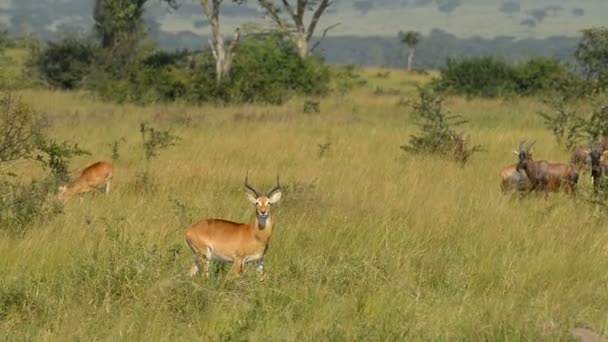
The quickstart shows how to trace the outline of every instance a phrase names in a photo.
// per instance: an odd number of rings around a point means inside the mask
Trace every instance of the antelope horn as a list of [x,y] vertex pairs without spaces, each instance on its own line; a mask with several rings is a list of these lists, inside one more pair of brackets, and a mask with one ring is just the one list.
[[532,143],[527,146],[526,151],[527,151],[529,152],[534,145],[535,145],[536,141],[533,141]]
[[519,151],[518,153],[522,151],[524,143],[527,141],[525,140],[521,141],[519,144],[518,151]]
[[275,187],[270,190],[267,194],[267,197],[269,197],[275,192],[281,188],[281,186],[279,181],[279,177],[277,174],[277,182]]
[[261,193],[258,190],[248,183],[248,171],[247,171],[245,179],[245,187],[252,191],[256,196],[257,197],[261,197]]

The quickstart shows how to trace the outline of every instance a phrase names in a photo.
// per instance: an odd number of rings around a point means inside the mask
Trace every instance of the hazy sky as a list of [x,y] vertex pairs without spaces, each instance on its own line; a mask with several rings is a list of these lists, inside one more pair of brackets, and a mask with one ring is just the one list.
[[[417,30],[425,34],[435,28],[443,29],[461,37],[479,36],[490,37],[506,35],[524,38],[534,37],[539,38],[556,35],[575,36],[583,28],[605,25],[608,17],[608,0],[335,0],[335,6],[319,23],[319,32],[326,26],[339,22],[342,24],[329,35],[371,35],[394,36],[400,30]],[[59,24],[90,25],[91,21],[90,15],[94,0],[0,0],[0,17],[5,26],[12,27],[40,19],[38,13],[50,13],[53,19],[45,28],[52,30]],[[182,0],[182,6],[178,11],[170,13],[155,0],[151,0],[146,13],[161,23],[161,28],[166,31],[192,31],[196,33],[208,33],[208,29],[198,0]],[[248,4],[240,7],[224,0],[222,19],[226,33],[246,23],[268,23],[257,8],[255,0],[249,0]],[[19,17],[17,21],[10,22],[10,17]]]

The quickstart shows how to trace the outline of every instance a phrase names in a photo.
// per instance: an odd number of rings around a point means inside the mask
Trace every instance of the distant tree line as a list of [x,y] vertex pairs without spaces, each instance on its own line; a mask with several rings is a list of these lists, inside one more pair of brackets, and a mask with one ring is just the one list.
[[[59,41],[48,42],[35,51],[29,65],[32,74],[49,86],[66,89],[83,88],[93,91],[107,100],[147,103],[179,100],[198,103],[209,101],[234,102],[258,102],[281,103],[293,94],[321,95],[327,93],[330,75],[322,60],[309,54],[317,44],[312,44],[315,30],[319,19],[332,2],[328,0],[306,0],[284,1],[279,4],[269,0],[258,0],[260,7],[264,9],[276,24],[275,30],[261,32],[251,32],[242,38],[239,27],[227,42],[220,23],[222,0],[201,0],[201,10],[208,19],[210,31],[209,44],[199,39],[196,50],[184,50],[164,51],[150,41],[148,34],[161,32],[156,26],[147,31],[143,16],[144,6],[148,0],[96,0],[93,10],[94,28],[92,36],[70,36]],[[172,9],[179,5],[177,0],[161,0]],[[311,12],[310,22],[306,23],[304,17],[306,12]],[[233,0],[241,5],[245,0]]]

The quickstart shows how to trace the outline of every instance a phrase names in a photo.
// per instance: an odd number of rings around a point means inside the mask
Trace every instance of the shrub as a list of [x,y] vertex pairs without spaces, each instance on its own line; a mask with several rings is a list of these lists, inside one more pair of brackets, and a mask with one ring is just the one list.
[[457,134],[454,128],[467,122],[459,115],[452,114],[444,108],[443,103],[444,99],[431,90],[418,87],[418,99],[412,102],[412,108],[421,132],[411,136],[408,144],[400,146],[404,151],[419,154],[436,154],[445,157],[451,158],[461,162],[466,163],[472,154],[481,150],[481,146],[477,145],[467,148],[465,142],[465,132]]
[[321,61],[313,57],[303,59],[298,56],[292,42],[278,34],[269,35],[256,35],[244,41],[239,47],[239,51],[235,58],[230,77],[224,85],[222,90],[229,101],[234,102],[259,102],[275,104],[281,104],[293,94],[322,95],[328,93],[329,75],[329,70],[323,65]]
[[490,57],[473,58],[457,60],[453,59],[448,59],[445,67],[441,69],[441,78],[434,82],[434,86],[436,90],[476,96],[493,97],[502,95],[514,92],[517,87],[515,71],[504,61]]
[[312,58],[303,59],[298,56],[292,43],[278,34],[254,36],[243,41],[235,58],[230,76],[218,86],[215,79],[215,63],[211,54],[207,52],[196,55],[187,51],[182,51],[171,53],[157,51],[149,47],[142,47],[130,59],[119,66],[112,65],[112,56],[100,57],[99,65],[94,67],[88,85],[105,99],[120,102],[153,103],[180,100],[193,103],[199,103],[211,101],[246,103],[258,102],[276,104],[282,103],[294,94],[313,95],[322,95],[327,93],[330,76],[327,69],[320,60]]
[[433,82],[433,87],[439,91],[472,96],[493,97],[511,95],[532,95],[542,93],[557,92],[574,97],[584,89],[582,80],[558,60],[547,58],[536,58],[517,65],[509,65],[505,62],[491,57],[480,57],[467,59],[455,60],[449,59],[446,66],[441,71],[441,77]]
[[577,146],[581,138],[581,132],[585,125],[585,122],[579,117],[574,109],[570,105],[565,97],[561,96],[562,97],[554,97],[547,99],[544,101],[551,109],[555,114],[553,115],[543,112],[538,113],[544,120],[546,127],[551,130],[558,144],[569,150]]
[[151,127],[144,123],[140,123],[140,132],[142,136],[144,151],[144,155],[147,160],[158,156],[161,149],[164,149],[168,147],[173,146],[181,139],[179,136],[173,134],[169,131],[164,131],[158,130],[153,127]]
[[23,102],[20,97],[15,95],[10,91],[0,90],[0,164],[17,160],[29,156],[31,152],[35,149],[37,138],[41,135],[42,121],[40,116],[28,105]]
[[48,84],[53,87],[64,89],[73,89],[79,87],[83,80],[89,72],[89,70],[94,60],[95,51],[92,45],[82,39],[70,38],[66,38],[58,42],[51,42],[39,52],[33,55],[33,59],[30,63],[30,67],[34,67],[39,77]]
[[577,87],[573,83],[580,83],[579,78],[575,75],[562,63],[558,59],[542,58],[531,59],[525,63],[514,66],[516,87],[516,93],[526,95],[556,91],[563,94],[574,93]]

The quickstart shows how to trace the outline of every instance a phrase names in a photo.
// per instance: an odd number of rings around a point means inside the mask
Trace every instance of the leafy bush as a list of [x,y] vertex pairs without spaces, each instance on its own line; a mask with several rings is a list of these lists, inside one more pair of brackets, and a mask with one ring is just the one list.
[[450,92],[475,96],[492,97],[514,92],[517,87],[515,70],[509,66],[506,62],[490,57],[482,57],[459,60],[448,59],[445,67],[441,69],[441,78],[435,82],[435,89]]
[[531,59],[525,63],[514,66],[516,87],[516,93],[526,95],[556,91],[562,94],[576,93],[576,89],[580,86],[580,79],[573,73],[562,63],[558,59],[542,58]]
[[218,86],[215,79],[215,63],[210,53],[195,54],[185,51],[170,53],[157,51],[149,47],[144,47],[120,66],[111,65],[111,56],[100,58],[101,62],[93,70],[88,85],[105,99],[120,102],[153,103],[180,100],[193,103],[199,103],[211,101],[251,103],[255,102],[281,104],[294,94],[321,95],[327,93],[330,76],[328,71],[321,61],[311,58],[304,59],[299,58],[291,42],[276,34],[253,36],[242,43],[235,57],[230,77]]
[[159,156],[159,151],[168,147],[173,146],[181,139],[179,136],[173,134],[169,131],[164,131],[158,130],[145,124],[146,123],[140,123],[140,132],[142,136],[143,141],[144,153],[146,160]]
[[436,154],[456,160],[465,163],[470,157],[474,153],[482,150],[480,145],[476,145],[470,148],[466,147],[464,132],[458,134],[453,128],[468,122],[459,115],[452,114],[444,108],[443,103],[444,99],[429,89],[418,87],[418,99],[412,102],[412,107],[417,120],[417,123],[421,130],[418,134],[411,136],[409,144],[400,146],[404,151],[419,154]]
[[298,56],[292,42],[278,34],[253,36],[242,43],[236,56],[234,62],[229,80],[224,84],[222,90],[225,94],[227,100],[234,102],[259,102],[277,104],[281,104],[293,94],[322,95],[328,93],[329,71],[319,60],[312,57],[303,59]]
[[584,128],[585,123],[567,101],[567,98],[563,97],[552,97],[544,101],[551,109],[556,114],[552,115],[541,111],[539,114],[544,120],[545,126],[551,130],[558,144],[559,145],[564,147],[568,150],[572,150],[575,146],[577,146],[581,138],[582,129]]
[[95,57],[95,50],[93,46],[87,42],[81,39],[71,38],[66,38],[58,42],[49,42],[47,46],[33,56],[30,67],[34,67],[39,77],[51,86],[63,89],[73,89],[79,87],[83,80],[88,74]]
[[[79,148],[76,144],[58,143],[48,139],[43,135],[40,115],[18,97],[9,92],[1,92],[0,97],[0,229],[12,232],[22,232],[39,218],[47,218],[62,212],[61,205],[48,196],[54,192],[59,181],[67,181],[69,177],[68,172],[68,165],[70,158],[87,152]],[[10,164],[16,160],[32,159],[39,162],[44,169],[49,170],[49,176],[41,180],[34,180],[28,183],[21,183],[14,173],[10,173]]]
[[492,57],[475,58],[456,60],[449,59],[446,66],[441,71],[441,78],[434,81],[433,85],[436,90],[440,91],[473,96],[492,97],[516,94],[521,95],[531,95],[540,93],[555,92],[574,95],[579,94],[583,81],[557,59],[541,58],[531,59],[525,63],[516,65],[510,65],[503,61]]
[[17,160],[29,156],[36,146],[36,141],[41,134],[42,122],[41,117],[28,105],[22,101],[20,97],[9,91],[0,90],[0,164]]

